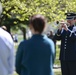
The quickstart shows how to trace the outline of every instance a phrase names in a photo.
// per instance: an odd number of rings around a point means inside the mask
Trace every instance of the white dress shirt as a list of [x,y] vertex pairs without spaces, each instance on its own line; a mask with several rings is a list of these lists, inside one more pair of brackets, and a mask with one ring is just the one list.
[[6,31],[1,28],[0,29],[0,75],[8,75],[13,74],[14,68],[14,45],[11,35]]

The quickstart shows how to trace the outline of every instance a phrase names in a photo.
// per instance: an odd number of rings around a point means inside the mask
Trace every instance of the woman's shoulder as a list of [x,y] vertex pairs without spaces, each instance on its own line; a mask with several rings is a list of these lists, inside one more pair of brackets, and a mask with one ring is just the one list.
[[30,43],[31,41],[31,39],[26,39],[28,40],[24,40],[20,42],[20,44],[25,45]]
[[47,37],[45,37],[45,40],[46,44],[50,45],[48,46],[53,46],[54,44],[53,40]]
[[52,39],[51,39],[46,36],[44,36],[45,41],[48,43],[52,43],[53,42]]

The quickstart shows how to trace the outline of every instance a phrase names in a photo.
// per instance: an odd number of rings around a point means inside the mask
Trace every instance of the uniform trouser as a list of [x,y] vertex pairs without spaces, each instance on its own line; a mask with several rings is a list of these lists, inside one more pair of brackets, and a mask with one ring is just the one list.
[[61,63],[61,69],[62,75],[76,75],[76,61],[60,61]]

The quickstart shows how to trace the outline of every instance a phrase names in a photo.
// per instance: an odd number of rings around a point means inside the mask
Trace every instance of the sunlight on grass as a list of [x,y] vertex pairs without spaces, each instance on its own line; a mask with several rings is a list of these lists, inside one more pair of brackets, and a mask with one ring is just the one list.
[[14,75],[18,75],[15,71],[14,74]]
[[61,72],[59,71],[54,73],[56,74],[54,75],[61,75]]

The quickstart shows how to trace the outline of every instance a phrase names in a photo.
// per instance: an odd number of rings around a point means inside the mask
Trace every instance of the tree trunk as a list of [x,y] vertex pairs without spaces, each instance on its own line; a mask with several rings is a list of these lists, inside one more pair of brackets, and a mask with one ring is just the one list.
[[24,41],[26,38],[26,28],[22,28],[23,36]]
[[7,32],[11,33],[10,29],[10,25],[6,25],[7,31]]

